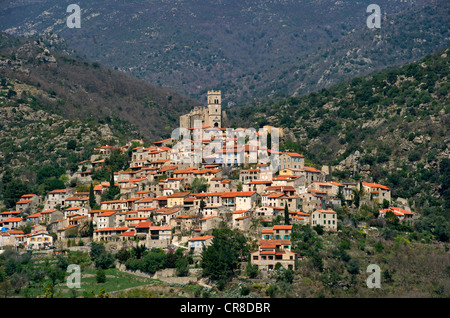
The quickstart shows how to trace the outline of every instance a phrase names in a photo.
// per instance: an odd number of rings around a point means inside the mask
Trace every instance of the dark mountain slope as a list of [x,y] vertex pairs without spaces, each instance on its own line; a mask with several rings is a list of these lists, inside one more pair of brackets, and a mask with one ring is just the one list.
[[36,105],[60,115],[67,119],[80,119],[85,120],[91,118],[96,121],[103,122],[119,121],[129,125],[134,125],[140,135],[148,140],[153,140],[168,136],[178,124],[178,116],[187,112],[194,103],[178,94],[134,78],[121,72],[109,70],[97,63],[78,57],[74,52],[67,50],[63,41],[55,36],[30,39],[17,39],[4,35],[0,35],[0,57],[2,64],[0,68],[0,74],[11,81],[16,81],[34,87],[45,94],[40,93],[33,96]]
[[422,1],[378,0],[377,4],[381,7],[383,18],[381,29],[370,31],[366,27],[367,6],[373,2],[369,0],[345,1],[323,0],[249,0],[243,1],[189,0],[87,1],[80,3],[82,25],[80,29],[69,29],[64,21],[69,15],[66,10],[69,0],[24,0],[3,2],[0,12],[0,29],[15,35],[50,33],[61,35],[75,50],[112,69],[117,69],[152,83],[201,100],[208,89],[217,88],[223,90],[225,105],[231,105],[266,95],[305,93],[335,84],[344,78],[349,78],[392,65],[399,65],[417,59],[449,45],[448,0]]
[[284,99],[276,99],[264,105],[244,108],[229,113],[229,120],[239,127],[250,125],[257,127],[268,124],[290,129],[283,144],[285,148],[303,152],[308,159],[316,164],[332,166],[337,180],[372,180],[386,185],[392,188],[394,197],[406,198],[418,207],[441,206],[448,183],[443,175],[448,169],[450,154],[450,85],[448,81],[450,74],[450,48],[446,48],[417,62],[379,72],[300,97],[292,97]]

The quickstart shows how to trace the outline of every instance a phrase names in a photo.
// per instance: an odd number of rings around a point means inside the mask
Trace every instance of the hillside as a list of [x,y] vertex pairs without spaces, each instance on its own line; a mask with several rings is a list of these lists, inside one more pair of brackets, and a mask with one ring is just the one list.
[[[381,29],[356,28],[344,34],[338,39],[332,39],[328,44],[319,46],[316,50],[302,55],[276,66],[271,66],[270,70],[254,73],[250,73],[238,79],[236,83],[228,82],[223,85],[223,90],[238,90],[250,92],[256,89],[256,95],[249,94],[257,102],[268,97],[299,96],[338,84],[346,80],[350,80],[355,77],[367,75],[391,67],[399,67],[405,64],[419,60],[425,56],[450,45],[449,39],[450,21],[448,17],[450,13],[449,3],[445,1],[429,2],[423,7],[413,7],[395,14],[389,11],[383,18]],[[265,73],[271,74],[271,78],[266,78]],[[255,85],[254,77],[260,79]]]
[[321,0],[281,1],[264,0],[198,1],[191,0],[145,1],[86,1],[82,3],[82,25],[80,29],[69,29],[65,22],[68,0],[46,1],[4,1],[0,13],[0,30],[16,35],[56,34],[66,39],[69,46],[94,61],[157,85],[202,101],[206,91],[212,88],[222,89],[224,96],[224,105],[230,106],[269,95],[302,94],[333,85],[344,79],[362,75],[390,66],[398,66],[415,60],[449,45],[449,5],[447,0],[419,1],[381,0],[377,2],[383,12],[382,29],[369,30],[366,25],[368,0],[348,1]]
[[448,169],[450,125],[450,87],[448,82],[450,57],[450,48],[426,57],[420,61],[355,79],[345,83],[300,97],[273,100],[262,106],[247,107],[229,114],[230,121],[238,127],[249,125],[260,127],[267,124],[287,128],[284,148],[302,152],[311,163],[331,166],[335,180],[372,180],[391,187],[394,197],[407,199],[412,207],[419,209],[444,206],[445,192],[448,186],[448,180],[442,179]]
[[[77,55],[75,51],[68,49],[63,39],[56,36],[44,36],[28,38],[16,38],[0,33],[0,75],[11,83],[17,82],[24,85],[21,89],[9,88],[18,93],[10,96],[11,101],[31,105],[36,109],[41,109],[61,116],[71,120],[91,120],[95,122],[106,123],[116,122],[123,126],[130,125],[135,126],[136,133],[147,140],[155,140],[170,135],[171,131],[178,125],[178,116],[188,111],[194,103],[180,95],[134,78],[121,72],[109,70],[96,62],[92,62]],[[23,98],[22,93],[29,98]]]
[[[190,106],[190,101],[176,94],[143,82],[117,71],[112,71],[80,57],[66,47],[64,41],[55,36],[22,39],[0,34],[0,175],[5,178],[5,173],[17,182],[12,189],[22,194],[31,191],[42,193],[61,186],[68,186],[70,182],[63,177],[68,172],[76,170],[79,162],[90,159],[95,147],[118,144],[123,145],[136,138],[149,142],[158,140],[169,135],[178,124],[178,114],[184,113]],[[39,181],[39,170],[47,168],[55,173],[45,182]],[[3,199],[4,193],[0,193]]]

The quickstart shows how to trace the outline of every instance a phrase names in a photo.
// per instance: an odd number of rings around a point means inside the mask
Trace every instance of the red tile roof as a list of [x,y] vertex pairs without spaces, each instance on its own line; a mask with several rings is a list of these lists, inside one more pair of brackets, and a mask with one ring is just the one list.
[[213,238],[213,236],[211,235],[207,236],[200,236],[194,237],[189,239],[189,241],[204,241],[208,239]]

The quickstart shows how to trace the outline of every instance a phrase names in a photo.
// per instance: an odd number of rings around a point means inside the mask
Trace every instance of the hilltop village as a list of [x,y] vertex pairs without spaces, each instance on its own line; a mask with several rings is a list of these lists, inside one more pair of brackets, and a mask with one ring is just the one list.
[[[79,191],[75,188],[56,189],[43,196],[35,194],[26,194],[18,201],[14,210],[0,212],[0,247],[13,246],[30,250],[47,249],[61,249],[67,247],[69,240],[81,237],[90,229],[92,234],[89,238],[95,242],[114,242],[120,245],[129,242],[137,242],[149,249],[157,248],[181,247],[198,254],[213,241],[213,229],[224,226],[243,232],[249,240],[255,240],[257,248],[251,254],[251,262],[263,271],[271,270],[279,263],[286,268],[293,268],[301,256],[291,250],[290,236],[294,224],[322,227],[324,231],[338,231],[338,221],[335,209],[343,204],[352,205],[355,193],[366,193],[360,199],[382,204],[379,215],[381,219],[391,212],[404,222],[414,219],[414,214],[405,207],[399,207],[392,204],[391,189],[383,185],[370,182],[340,183],[332,181],[328,171],[305,165],[304,155],[295,152],[256,147],[245,142],[242,147],[236,145],[237,137],[229,135],[229,130],[221,126],[225,113],[221,107],[221,91],[209,91],[207,98],[207,106],[199,106],[180,118],[180,128],[193,133],[187,144],[194,144],[194,131],[199,129],[203,136],[199,143],[201,150],[220,138],[222,147],[198,161],[194,160],[189,148],[180,148],[180,140],[173,138],[158,141],[147,148],[142,141],[134,140],[125,145],[103,145],[96,149],[90,160],[79,163],[78,171],[71,176],[80,184],[91,186],[91,192]],[[104,162],[115,152],[125,153],[135,144],[141,145],[133,148],[128,168],[121,171],[111,171],[111,180],[93,182],[92,175],[96,170],[105,169]],[[276,158],[278,166],[274,168],[274,161],[259,160],[260,150]],[[118,191],[113,200],[105,200],[105,195],[113,187]],[[283,134],[275,127],[266,127],[274,136]],[[25,224],[31,224],[31,233],[25,233],[22,229]],[[249,160],[256,150],[257,160]],[[230,141],[235,141],[234,146],[228,147]]]

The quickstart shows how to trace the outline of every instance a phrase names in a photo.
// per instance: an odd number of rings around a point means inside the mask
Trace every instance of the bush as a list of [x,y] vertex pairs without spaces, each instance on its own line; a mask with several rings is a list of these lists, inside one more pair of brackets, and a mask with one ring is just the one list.
[[317,225],[312,228],[316,231],[318,235],[322,235],[324,233],[324,229],[323,226],[319,225]]
[[177,276],[181,277],[189,275],[188,274],[188,259],[184,258],[178,258],[176,262],[176,272]]
[[382,252],[384,248],[383,244],[381,242],[377,242],[374,246],[375,250],[378,252]]
[[96,282],[99,283],[105,283],[106,281],[106,275],[104,270],[102,269],[98,269],[96,273]]
[[416,150],[412,150],[414,151],[409,152],[408,156],[408,160],[411,162],[415,162],[420,160],[421,158],[420,152]]
[[258,266],[256,265],[248,264],[247,268],[246,269],[246,273],[249,277],[250,278],[256,278],[258,274]]
[[347,264],[347,270],[350,274],[355,275],[353,274],[358,274],[360,273],[359,264],[357,260],[355,259],[351,259]]
[[240,291],[240,295],[242,296],[246,296],[249,295],[250,291],[250,288],[246,286],[242,286]]
[[268,295],[270,298],[274,298],[278,292],[279,291],[279,287],[276,285],[269,285],[265,292],[267,297]]
[[279,271],[281,271],[281,273],[278,277],[277,280],[279,281],[283,281],[291,284],[292,283],[294,278],[294,274],[293,270],[289,269],[287,270],[283,268]]
[[113,268],[114,266],[114,257],[112,254],[108,253],[104,253],[95,259],[94,263],[96,268],[104,269]]
[[76,140],[69,140],[67,144],[67,150],[75,150],[77,145]]

